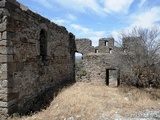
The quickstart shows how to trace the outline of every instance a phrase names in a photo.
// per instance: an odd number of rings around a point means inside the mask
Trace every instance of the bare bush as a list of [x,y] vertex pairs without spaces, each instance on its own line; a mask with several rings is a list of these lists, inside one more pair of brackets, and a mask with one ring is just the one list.
[[130,32],[126,33],[126,32],[121,34],[123,39],[122,46],[124,53],[122,57],[122,59],[120,63],[121,69],[121,78],[123,81],[125,83],[129,85],[134,85],[138,87],[156,87],[156,88],[160,87],[160,41],[160,29],[155,27],[150,29],[139,28],[135,27]]

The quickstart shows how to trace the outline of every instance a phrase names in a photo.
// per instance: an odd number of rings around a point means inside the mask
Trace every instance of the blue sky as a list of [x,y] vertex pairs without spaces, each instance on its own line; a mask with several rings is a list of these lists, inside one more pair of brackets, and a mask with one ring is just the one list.
[[111,37],[113,36],[117,41],[118,39],[118,34],[122,31],[124,31],[133,28],[134,26],[138,26],[146,28],[156,25],[160,26],[160,0],[16,0],[26,6],[33,11],[40,14],[41,15],[58,24],[66,27],[68,31],[73,33],[74,35],[75,33],[76,38],[88,38],[92,40],[92,45],[97,46],[99,38],[106,37]]

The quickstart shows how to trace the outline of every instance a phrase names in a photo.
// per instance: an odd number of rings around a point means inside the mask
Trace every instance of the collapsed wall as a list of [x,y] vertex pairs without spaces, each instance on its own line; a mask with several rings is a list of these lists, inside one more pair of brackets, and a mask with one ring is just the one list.
[[1,0],[0,3],[0,112],[4,115],[11,114],[15,112],[24,113],[31,109],[33,102],[32,102],[36,97],[40,95],[48,89],[62,83],[74,81],[75,73],[74,75],[75,57],[74,58],[75,50],[75,38],[73,34],[68,32],[65,27],[59,26],[45,18],[31,11],[26,7],[22,5],[14,0]]

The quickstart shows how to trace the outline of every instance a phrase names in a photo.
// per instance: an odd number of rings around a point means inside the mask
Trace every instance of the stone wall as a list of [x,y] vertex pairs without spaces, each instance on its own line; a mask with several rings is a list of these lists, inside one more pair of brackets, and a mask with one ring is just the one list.
[[[120,82],[120,69],[124,71],[123,72],[127,73],[130,72],[130,68],[126,68],[125,64],[123,64],[127,54],[133,55],[131,56],[134,57],[136,51],[138,46],[139,46],[138,50],[140,50],[137,52],[143,52],[144,55],[146,52],[146,47],[141,44],[141,37],[126,37],[122,39],[122,46],[117,47],[115,46],[114,45],[114,39],[112,38],[103,38],[99,39],[99,45],[94,47],[95,46],[92,46],[91,40],[87,39],[76,39],[76,43],[77,51],[78,52],[82,53],[83,57],[82,56],[83,60],[78,63],[82,63],[83,67],[83,72],[85,69],[85,76],[82,76],[82,80],[85,81],[98,81],[106,84],[108,77],[112,79],[117,80],[117,84],[121,83]],[[109,74],[108,72],[109,70]]]
[[[106,70],[110,70],[110,76],[110,78],[117,80],[118,76],[119,77],[117,73],[118,73],[119,69],[118,64],[116,58],[117,60],[116,54],[116,50],[118,50],[118,48],[114,46],[114,39],[112,38],[101,38],[99,41],[99,46],[91,46],[91,40],[87,39],[76,39],[76,43],[77,51],[78,52],[82,53],[83,57],[83,59],[80,63],[84,64],[83,65],[83,70],[85,70],[86,74],[86,76],[83,76],[82,79],[84,81],[97,81],[101,82],[105,84],[106,82]],[[111,72],[111,71],[115,71],[113,72]],[[119,50],[121,50],[120,48]]]
[[94,46],[92,46],[92,41],[88,39],[84,39],[86,38],[82,39],[76,39],[76,46],[77,52],[78,52],[82,54],[87,54],[88,53],[96,51],[95,50]]
[[0,3],[0,112],[5,115],[7,114],[11,114],[15,112],[24,113],[31,109],[32,103],[31,101],[35,98],[40,95],[48,89],[62,83],[74,81],[75,73],[74,74],[75,60],[74,56],[75,52],[75,38],[73,34],[68,32],[65,27],[59,26],[45,18],[31,11],[26,7],[22,5],[14,0],[1,0]]

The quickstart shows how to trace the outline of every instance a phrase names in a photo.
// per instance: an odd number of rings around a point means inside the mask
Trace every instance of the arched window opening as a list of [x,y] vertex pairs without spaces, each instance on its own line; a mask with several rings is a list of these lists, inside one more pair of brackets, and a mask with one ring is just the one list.
[[47,53],[47,45],[46,34],[44,30],[42,29],[40,32],[40,56],[42,57],[42,61],[46,59]]
[[78,61],[83,60],[83,54],[76,52],[75,55],[75,60]]
[[105,41],[105,46],[108,46],[108,41]]

